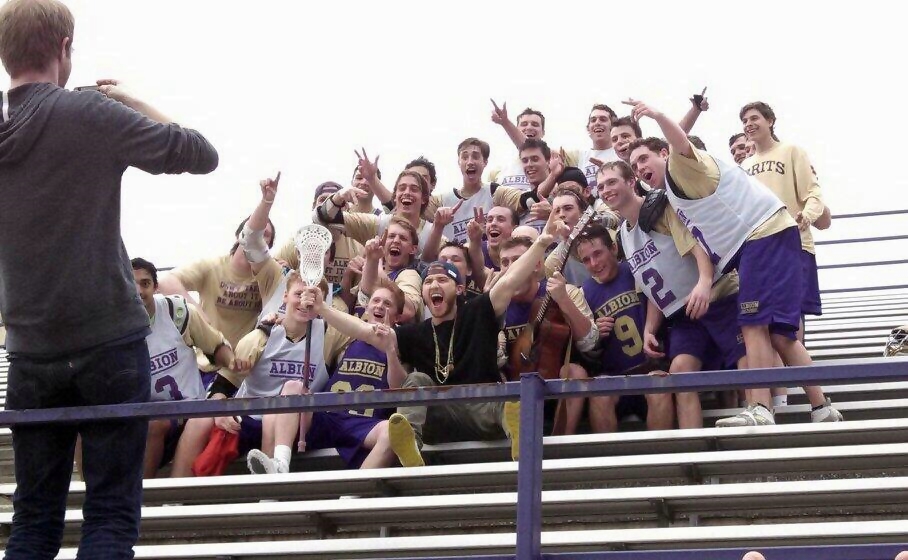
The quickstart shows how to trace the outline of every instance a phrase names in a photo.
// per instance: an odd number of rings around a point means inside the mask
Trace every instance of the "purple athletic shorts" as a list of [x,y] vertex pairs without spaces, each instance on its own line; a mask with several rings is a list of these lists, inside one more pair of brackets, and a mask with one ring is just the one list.
[[745,348],[740,330],[737,324],[737,294],[732,294],[711,303],[706,314],[698,320],[691,320],[681,311],[671,322],[670,327],[669,357],[673,358],[679,355],[688,354],[698,358],[702,363],[704,368],[721,369],[736,367],[737,361],[745,355]]
[[820,294],[818,282],[818,271],[816,261],[816,255],[802,249],[801,253],[802,275],[802,279],[804,290],[801,305],[801,309],[802,315],[822,315],[822,311]]
[[348,467],[358,468],[369,451],[362,448],[367,435],[385,418],[358,416],[342,412],[324,411],[318,411],[313,414],[311,424],[306,437],[307,450],[335,448]]
[[253,449],[260,449],[262,444],[262,423],[261,419],[257,419],[250,416],[242,416],[240,424],[241,427],[239,437],[238,448],[240,457],[245,458],[247,452]]
[[800,326],[802,301],[804,292],[802,277],[801,244],[797,226],[793,226],[767,237],[748,241],[743,245],[738,262],[739,282],[739,313],[738,322],[740,326],[768,325],[771,333],[784,335],[793,340]]

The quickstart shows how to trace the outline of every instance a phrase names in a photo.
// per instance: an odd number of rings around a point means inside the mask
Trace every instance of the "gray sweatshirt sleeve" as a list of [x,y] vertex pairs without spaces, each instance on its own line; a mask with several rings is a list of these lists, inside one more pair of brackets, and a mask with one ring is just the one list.
[[173,123],[163,124],[152,120],[123,104],[97,95],[98,113],[95,117],[100,125],[109,147],[123,167],[135,167],[152,174],[175,174],[182,173],[205,174],[214,171],[218,164],[218,154],[212,145],[198,132]]

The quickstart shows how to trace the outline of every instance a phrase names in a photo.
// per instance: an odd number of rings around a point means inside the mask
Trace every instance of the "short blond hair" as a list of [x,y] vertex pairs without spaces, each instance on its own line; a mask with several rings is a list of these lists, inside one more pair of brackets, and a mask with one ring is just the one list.
[[62,3],[56,0],[9,0],[0,10],[0,60],[8,73],[14,78],[27,71],[41,71],[47,69],[50,62],[59,56],[62,41],[66,38],[70,38],[70,43],[67,47],[67,53],[71,52],[71,43],[74,31],[74,18],[70,10]]

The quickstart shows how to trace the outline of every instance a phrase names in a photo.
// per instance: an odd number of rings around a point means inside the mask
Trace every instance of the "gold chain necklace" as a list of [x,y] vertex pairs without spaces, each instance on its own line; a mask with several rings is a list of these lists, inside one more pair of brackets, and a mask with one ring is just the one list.
[[434,322],[432,325],[432,331],[435,350],[435,375],[437,380],[440,384],[444,384],[454,368],[453,361],[454,334],[456,326],[456,315],[455,317],[449,342],[449,346],[447,356],[447,362],[445,366],[441,366],[440,348]]

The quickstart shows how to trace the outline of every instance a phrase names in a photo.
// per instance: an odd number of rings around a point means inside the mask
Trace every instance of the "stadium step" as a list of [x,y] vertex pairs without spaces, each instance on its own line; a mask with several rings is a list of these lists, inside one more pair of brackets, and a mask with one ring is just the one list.
[[[832,515],[874,515],[901,516],[908,513],[908,477],[748,483],[711,485],[546,491],[542,493],[543,518],[548,527],[579,523],[614,528],[631,524],[636,527],[668,527],[680,524],[742,523],[778,521],[803,516],[806,510],[813,516]],[[429,528],[435,532],[513,525],[516,516],[517,492],[478,494],[451,494],[427,496],[243,503],[195,506],[147,507],[142,510],[143,542],[175,538],[206,538],[227,533],[246,538],[275,533],[322,538],[331,533],[377,533],[379,529],[394,534]],[[81,521],[81,511],[69,511],[66,517],[66,531],[70,538],[77,536]],[[0,516],[0,524],[7,527],[9,520]]]
[[[766,546],[801,545],[839,545],[870,542],[885,543],[905,542],[908,537],[908,518],[899,520],[835,522],[644,529],[545,531],[541,536],[543,553],[604,551],[608,550],[670,550],[753,546],[754,542]],[[470,534],[404,537],[308,540],[275,540],[260,542],[205,543],[181,545],[136,546],[136,560],[215,560],[228,558],[232,560],[256,560],[286,558],[345,558],[349,559],[514,554],[516,535],[512,533]],[[73,560],[76,556],[76,549],[62,549],[58,560]],[[710,560],[732,560],[732,556],[710,556]]]

